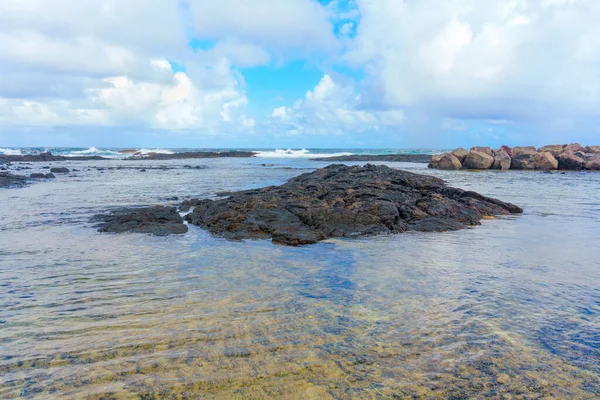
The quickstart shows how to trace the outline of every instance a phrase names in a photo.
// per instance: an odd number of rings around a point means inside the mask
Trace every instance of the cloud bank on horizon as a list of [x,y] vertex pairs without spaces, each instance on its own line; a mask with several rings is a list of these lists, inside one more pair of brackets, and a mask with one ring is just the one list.
[[598,0],[390,0],[78,0],[4,0],[0,6],[0,143],[4,146],[66,145],[197,147],[447,147],[478,144],[540,144],[575,141],[595,144],[600,138],[600,7]]

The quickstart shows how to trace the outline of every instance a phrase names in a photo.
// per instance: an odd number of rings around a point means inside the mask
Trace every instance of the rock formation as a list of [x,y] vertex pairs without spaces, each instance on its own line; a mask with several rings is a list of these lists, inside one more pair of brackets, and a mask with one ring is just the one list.
[[[474,147],[468,152],[460,147],[452,152],[433,156],[428,168],[449,170],[466,169],[488,169],[505,170],[509,169],[528,170],[600,170],[600,146],[590,146],[584,147],[577,143],[566,145],[557,144],[544,146],[536,150],[534,146],[517,147],[511,148],[503,145],[500,149],[491,150],[487,147]],[[460,161],[461,165],[448,161],[453,159],[451,155]],[[442,158],[446,161],[441,163]]]
[[147,233],[159,236],[164,236],[172,234],[179,234],[186,233],[188,229],[175,207],[159,206],[135,208],[126,208],[115,210],[105,214],[101,214],[97,215],[92,218],[92,222],[101,222],[97,226],[99,232],[114,232],[118,233],[127,232]]
[[294,178],[282,185],[233,193],[226,199],[186,201],[185,208],[192,204],[196,208],[184,218],[190,223],[208,229],[211,233],[233,239],[260,238],[272,238],[273,242],[288,245],[302,245],[314,243],[330,237],[351,237],[412,231],[442,231],[455,230],[478,224],[484,216],[503,215],[523,212],[517,206],[471,192],[449,187],[440,178],[393,169],[386,166],[367,165],[363,167],[357,166],[332,165]]

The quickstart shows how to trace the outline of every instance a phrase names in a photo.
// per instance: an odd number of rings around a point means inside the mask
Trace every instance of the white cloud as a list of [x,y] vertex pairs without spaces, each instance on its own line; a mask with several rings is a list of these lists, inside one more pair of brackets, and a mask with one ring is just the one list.
[[[188,4],[170,0],[55,0],[4,0],[0,8],[0,125],[42,127],[78,125],[95,126],[124,126],[173,130],[193,130],[210,133],[225,131],[252,130],[256,124],[255,119],[246,115],[245,83],[237,68],[269,64],[272,52],[279,58],[293,52],[309,53],[314,50],[325,51],[335,44],[325,8],[312,0],[266,1],[262,2],[190,0]],[[202,40],[215,39],[213,48],[195,51],[188,46],[192,38]],[[185,71],[173,72],[168,59],[186,67]]]
[[597,114],[600,104],[600,38],[600,3],[594,0],[492,0],[484,2],[469,0],[452,0],[441,2],[434,0],[356,0],[362,16],[355,39],[350,44],[346,59],[351,65],[366,65],[368,76],[365,86],[365,102],[379,106],[417,108],[442,117],[458,117],[468,109],[480,117],[500,115],[507,118],[524,119],[539,119],[549,112]]
[[401,109],[379,110],[362,108],[361,96],[356,94],[354,86],[349,83],[336,82],[331,76],[325,74],[313,90],[308,91],[303,99],[298,99],[292,109],[284,107],[275,108],[271,116],[274,122],[280,121],[287,124],[288,130],[296,133],[323,134],[348,133],[369,130],[376,130],[383,127],[402,125],[404,118],[404,113]]

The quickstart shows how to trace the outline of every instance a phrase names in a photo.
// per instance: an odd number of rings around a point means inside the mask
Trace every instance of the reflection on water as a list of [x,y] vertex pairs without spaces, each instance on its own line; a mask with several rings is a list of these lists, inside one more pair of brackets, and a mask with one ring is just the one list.
[[[211,195],[217,191],[277,184],[317,164],[306,160],[284,160],[271,167],[261,167],[259,160],[198,160],[209,170],[176,169],[143,173],[129,170],[83,171],[73,177],[0,192],[0,334],[0,398],[172,399],[187,398],[463,398],[472,397],[521,398],[600,398],[600,174],[480,173],[421,171],[438,174],[454,184],[522,205],[527,212],[521,217],[488,221],[475,229],[439,234],[407,234],[359,240],[333,240],[300,249],[275,246],[267,241],[227,242],[194,227],[184,236],[160,238],[132,234],[120,235],[100,234],[91,229],[86,218],[105,206],[160,202],[172,196]],[[422,169],[421,165],[403,164],[405,168]],[[177,167],[184,163],[164,162]]]

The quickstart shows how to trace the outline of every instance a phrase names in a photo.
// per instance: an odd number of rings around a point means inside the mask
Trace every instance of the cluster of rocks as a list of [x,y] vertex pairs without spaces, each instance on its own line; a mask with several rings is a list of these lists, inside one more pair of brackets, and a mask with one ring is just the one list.
[[188,200],[181,205],[183,209],[195,208],[184,217],[189,223],[208,229],[211,233],[231,239],[262,238],[271,238],[273,242],[288,245],[307,245],[331,237],[352,237],[377,234],[413,231],[440,231],[455,230],[478,224],[485,216],[504,215],[523,212],[519,207],[472,192],[446,186],[444,181],[436,177],[411,173],[384,166],[367,165],[363,166],[332,165],[294,178],[282,185],[231,193],[228,198],[213,200]]
[[521,170],[600,170],[600,146],[590,146],[584,147],[577,143],[566,145],[549,145],[537,149],[532,146],[510,148],[506,146],[493,150],[488,147],[473,147],[469,151],[459,148],[451,152],[432,157],[429,167],[444,170],[475,169],[487,169],[506,170],[510,169]]

